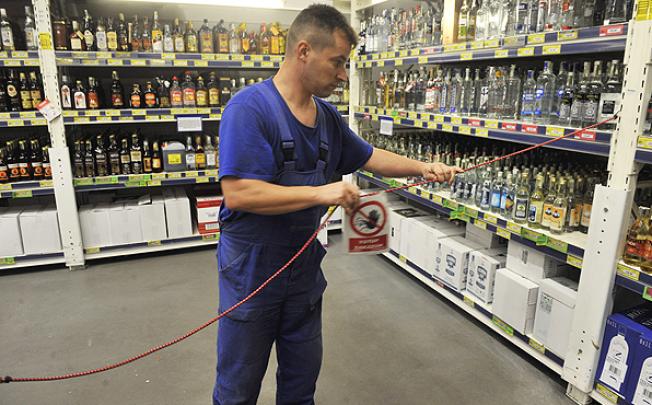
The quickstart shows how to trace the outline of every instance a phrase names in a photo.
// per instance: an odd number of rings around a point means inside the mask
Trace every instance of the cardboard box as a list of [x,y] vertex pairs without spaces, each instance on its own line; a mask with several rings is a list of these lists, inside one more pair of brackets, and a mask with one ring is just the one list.
[[195,198],[195,204],[197,223],[198,230],[200,234],[214,233],[219,230],[218,214],[223,198],[222,196],[203,196]]
[[493,314],[522,334],[527,334],[531,333],[533,328],[535,317],[537,298],[539,288],[537,284],[506,268],[497,270],[496,275],[493,306]]
[[[437,244],[440,239],[455,236],[461,236],[464,232],[464,228],[445,220],[430,216],[428,217],[418,217],[407,223],[408,229],[402,234],[407,235],[406,257],[412,262],[428,273],[434,276],[435,270],[435,262],[437,258]],[[402,245],[404,240],[401,239]]]
[[652,405],[652,319],[648,319],[640,323],[645,327],[641,332],[636,346],[634,350],[632,365],[630,369],[626,384],[625,397],[626,402],[637,405]]
[[401,235],[402,219],[407,218],[421,216],[426,216],[426,213],[406,205],[398,204],[395,208],[391,208],[389,215],[390,225],[390,239],[389,244],[390,250],[392,250],[400,255],[405,255],[401,250]]
[[183,171],[187,170],[186,163],[185,151],[185,147],[182,143],[174,141],[176,142],[170,142],[162,149],[162,153],[163,167],[166,172],[175,171]]
[[568,268],[568,265],[553,258],[532,248],[511,240],[508,244],[508,254],[506,267],[516,273],[537,283],[544,279],[563,275],[564,270]]
[[22,238],[23,250],[25,255],[36,254],[56,253],[62,250],[59,226],[56,208],[52,207],[41,207],[21,211],[19,218]]
[[481,229],[471,223],[467,223],[466,228],[465,238],[469,240],[482,246],[487,249],[507,249],[507,240],[500,237],[496,234],[486,230]]
[[189,199],[184,195],[172,195],[164,193],[164,201],[168,234],[170,238],[179,238],[193,235],[193,228],[192,224]]
[[457,291],[462,291],[466,289],[467,276],[468,270],[470,253],[478,250],[482,250],[482,247],[474,243],[468,241],[461,236],[439,239],[437,245],[437,258],[435,262],[435,267],[434,276],[442,281]]
[[167,237],[167,229],[164,200],[161,196],[153,196],[149,202],[139,200],[138,210],[141,230],[143,240],[148,241],[156,241],[168,238]]
[[24,210],[21,208],[14,207],[10,208],[0,208],[0,229],[2,230],[0,233],[0,257],[10,257],[22,255],[24,253],[19,219],[20,213]]
[[561,358],[565,358],[567,352],[577,294],[578,284],[574,281],[561,277],[556,278],[545,279],[540,282],[540,287],[537,308],[533,333],[535,339],[541,343],[547,348]]
[[143,240],[141,229],[140,219],[137,202],[135,201],[131,203],[115,203],[108,211],[110,226],[110,245],[119,245],[142,242]]
[[466,290],[484,303],[490,303],[493,301],[495,282],[495,278],[497,270],[505,267],[507,256],[506,249],[491,249],[489,250],[471,252],[469,260],[469,269],[467,279]]

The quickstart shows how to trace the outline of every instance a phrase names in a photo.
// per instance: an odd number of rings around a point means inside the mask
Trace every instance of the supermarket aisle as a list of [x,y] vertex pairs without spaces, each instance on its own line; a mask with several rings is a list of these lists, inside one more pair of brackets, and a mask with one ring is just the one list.
[[[338,255],[334,243],[324,265],[329,282],[324,309],[325,357],[317,393],[318,404],[502,404],[571,404],[563,395],[565,386],[522,354],[502,343],[475,322],[432,294],[382,258]],[[0,340],[1,374],[11,373],[16,376],[41,375],[90,368],[134,354],[188,330],[210,318],[215,310],[217,289],[214,252],[210,250],[194,251],[95,264],[85,271],[73,273],[63,270],[22,273],[0,277]],[[209,404],[214,376],[215,328],[211,327],[188,341],[149,358],[101,375],[57,383],[15,384],[0,387],[1,402],[6,405],[25,404]],[[272,358],[259,404],[274,404],[274,362]]]

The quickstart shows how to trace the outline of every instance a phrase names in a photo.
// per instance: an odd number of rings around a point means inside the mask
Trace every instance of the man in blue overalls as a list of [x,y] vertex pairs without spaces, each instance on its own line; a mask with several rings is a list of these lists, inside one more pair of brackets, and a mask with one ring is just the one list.
[[[226,105],[220,127],[220,178],[225,199],[220,213],[221,235],[218,247],[219,293],[219,310],[224,311],[253,291],[292,257],[317,228],[327,206],[338,204],[349,210],[359,205],[359,191],[356,186],[345,182],[328,183],[336,175],[349,174],[361,168],[386,176],[423,176],[432,181],[449,180],[456,169],[440,164],[428,164],[408,159],[383,150],[375,149],[351,131],[335,108],[316,97],[327,97],[340,82],[347,80],[346,63],[357,38],[344,16],[335,9],[324,5],[314,5],[300,12],[288,32],[286,57],[275,77],[242,90]],[[312,405],[322,357],[321,310],[326,281],[320,267],[325,251],[319,242],[314,242],[291,266],[256,296],[221,320],[218,329],[218,361],[213,403],[221,405],[254,405],[257,400],[272,346],[276,344],[278,364],[276,404]]]

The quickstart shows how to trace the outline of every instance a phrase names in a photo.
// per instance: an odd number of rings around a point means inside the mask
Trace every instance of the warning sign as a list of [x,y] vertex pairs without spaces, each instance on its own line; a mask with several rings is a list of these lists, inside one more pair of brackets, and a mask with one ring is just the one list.
[[345,215],[344,221],[344,236],[346,247],[349,253],[362,254],[377,254],[389,251],[389,218],[386,206],[386,195],[384,194],[364,198],[358,208],[350,215]]

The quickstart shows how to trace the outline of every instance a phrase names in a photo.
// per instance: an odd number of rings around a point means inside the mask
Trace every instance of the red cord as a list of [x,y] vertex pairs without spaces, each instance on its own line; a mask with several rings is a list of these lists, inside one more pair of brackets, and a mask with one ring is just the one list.
[[[333,209],[326,217],[318,228],[291,259],[271,276],[262,284],[243,299],[222,313],[200,326],[175,339],[156,347],[150,349],[143,353],[116,363],[96,369],[56,376],[24,378],[15,378],[8,376],[0,378],[0,383],[21,382],[40,382],[64,380],[86,376],[111,370],[133,362],[180,342],[186,339],[211,325],[237,308],[255,296],[284,271],[301,255],[316,238],[318,234],[326,225],[328,221],[333,214]],[[574,131],[566,135],[548,140],[542,143],[531,146],[519,151],[487,161],[467,169],[464,172],[479,168],[529,151],[577,134],[585,130],[593,128],[615,119],[617,115],[614,116],[601,122]],[[431,183],[433,181],[424,181],[418,183],[401,186],[363,195],[361,197],[367,197],[379,194],[383,192],[387,193],[399,190]]]

